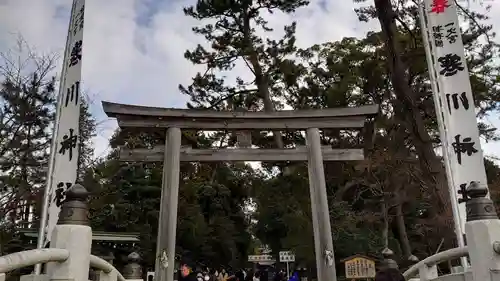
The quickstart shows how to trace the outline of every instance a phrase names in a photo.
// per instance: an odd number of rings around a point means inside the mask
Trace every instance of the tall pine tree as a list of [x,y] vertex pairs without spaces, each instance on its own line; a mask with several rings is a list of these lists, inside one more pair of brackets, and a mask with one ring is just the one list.
[[[200,45],[195,50],[186,52],[185,57],[195,64],[206,66],[206,72],[197,74],[193,79],[193,83],[187,87],[179,86],[181,91],[190,96],[191,100],[188,106],[210,108],[218,110],[225,109],[234,110],[238,108],[255,111],[263,109],[268,112],[274,111],[276,106],[283,106],[272,97],[279,97],[280,93],[273,87],[273,78],[286,62],[286,58],[295,52],[295,23],[284,27],[284,37],[278,40],[264,37],[273,31],[263,16],[277,12],[290,13],[309,3],[305,0],[265,0],[261,1],[245,0],[237,1],[199,0],[196,5],[184,9],[185,14],[202,22],[202,27],[193,27],[193,32],[204,37],[210,45],[208,49]],[[236,64],[246,65],[252,77],[248,82],[239,76],[235,82],[226,81],[220,72],[234,70]],[[285,146],[280,132],[274,132],[275,145],[279,147]]]
[[28,226],[33,202],[39,200],[44,186],[48,164],[48,157],[51,140],[51,125],[54,119],[55,91],[55,79],[49,75],[55,64],[55,56],[40,56],[33,52],[24,41],[19,40],[18,48],[2,54],[2,82],[0,90],[0,183],[3,187],[1,199],[0,216],[3,220],[8,213],[12,223],[22,222],[22,226]]

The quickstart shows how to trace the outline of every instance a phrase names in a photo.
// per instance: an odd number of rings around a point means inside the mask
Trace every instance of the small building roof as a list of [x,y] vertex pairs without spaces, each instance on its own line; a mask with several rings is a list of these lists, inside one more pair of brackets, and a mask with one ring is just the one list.
[[[92,240],[102,242],[102,241],[113,242],[139,242],[139,233],[112,232],[93,231],[92,236]],[[27,237],[34,238],[38,238],[38,229],[17,229],[20,233]]]
[[371,256],[360,254],[356,254],[345,258],[339,261],[343,263],[344,263],[353,259],[358,258],[362,258],[370,260],[376,262],[379,260],[377,257]]

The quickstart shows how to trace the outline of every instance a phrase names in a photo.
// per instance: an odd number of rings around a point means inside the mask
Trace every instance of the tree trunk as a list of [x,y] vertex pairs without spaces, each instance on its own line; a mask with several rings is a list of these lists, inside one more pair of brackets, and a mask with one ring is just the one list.
[[[253,71],[255,76],[255,80],[258,91],[259,98],[262,98],[264,105],[264,112],[274,112],[275,110],[273,101],[272,101],[269,89],[269,83],[267,75],[263,70],[258,58],[258,54],[254,47],[253,43],[250,39],[250,19],[247,13],[244,22],[243,28],[245,40],[247,44],[247,53],[249,61],[252,66]],[[280,131],[273,131],[275,142],[278,148],[284,148],[283,138]]]
[[[391,173],[391,180],[393,188],[393,193],[396,206],[395,207],[395,221],[398,233],[400,245],[403,251],[403,255],[408,258],[412,255],[410,243],[406,229],[403,209],[403,205],[405,201],[404,191],[407,174],[404,171],[405,168],[403,166],[403,173],[394,171],[396,172]],[[407,135],[404,126],[398,126],[391,131],[393,144],[391,145],[394,150],[393,157],[394,157],[393,161],[396,167],[400,164],[404,165],[400,159],[406,159],[410,156],[409,149],[405,143],[405,139]],[[396,110],[395,120],[400,112]]]
[[403,251],[404,256],[408,258],[412,255],[410,242],[408,236],[406,229],[404,216],[403,209],[403,204],[402,199],[399,193],[401,191],[396,191],[395,196],[396,194],[396,202],[397,204],[395,208],[396,212],[396,222],[398,230],[400,243]]
[[389,231],[389,218],[387,204],[387,200],[384,193],[382,198],[381,205],[381,211],[383,218],[383,222],[382,237],[384,245],[384,249],[387,249],[389,245],[388,237]]
[[406,68],[401,60],[398,43],[396,39],[397,30],[395,22],[396,15],[393,10],[392,5],[390,0],[375,0],[375,5],[383,36],[387,53],[387,61],[390,73],[392,83],[396,97],[401,104],[401,118],[399,122],[406,127],[412,138],[412,142],[415,147],[421,166],[425,174],[425,180],[429,187],[434,188],[434,193],[438,201],[438,213],[445,213],[449,212],[449,199],[444,169],[440,160],[435,154],[430,137],[424,125],[424,121],[418,107],[417,96],[409,86],[406,72]]
[[[269,89],[269,85],[267,76],[263,73],[262,68],[258,60],[258,56],[255,50],[252,50],[250,54],[250,62],[254,70],[258,92],[259,96],[263,99],[264,107],[265,112],[275,112],[274,104],[271,98]],[[273,131],[273,135],[278,148],[283,148],[284,146],[282,137],[280,131]]]

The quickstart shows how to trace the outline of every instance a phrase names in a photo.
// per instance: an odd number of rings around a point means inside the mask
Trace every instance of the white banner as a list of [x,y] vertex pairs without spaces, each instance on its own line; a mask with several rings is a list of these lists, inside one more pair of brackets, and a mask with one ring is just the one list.
[[433,69],[430,70],[431,77],[434,73],[437,82],[435,86],[435,100],[437,111],[441,118],[437,118],[443,123],[442,130],[447,133],[442,136],[446,161],[448,161],[448,169],[452,176],[447,179],[453,184],[449,185],[454,189],[450,193],[456,195],[451,197],[451,202],[458,211],[458,217],[462,234],[466,220],[466,211],[465,202],[468,198],[465,191],[472,181],[482,185],[487,185],[483,154],[480,144],[475,108],[468,71],[455,2],[451,0],[424,0],[425,15],[427,19],[427,27],[430,34],[429,39]]
[[438,78],[434,68],[433,55],[431,48],[431,35],[426,16],[424,4],[419,6],[419,13],[421,25],[423,40],[429,72],[429,76],[433,93],[434,104],[435,106],[436,118],[438,123],[439,133],[442,145],[442,150],[450,198],[453,215],[454,224],[457,241],[457,246],[461,247],[465,246],[463,235],[463,233],[457,200],[457,194],[454,187],[453,178],[449,161],[446,149],[449,146],[447,142],[448,139],[446,130],[444,128],[444,122],[442,112],[442,106],[440,99],[441,93],[437,82]]
[[54,151],[51,161],[52,169],[49,182],[50,188],[47,199],[48,216],[45,231],[45,243],[50,242],[51,234],[57,222],[62,202],[64,201],[66,190],[76,182],[79,152],[79,127],[80,107],[81,95],[80,97],[81,80],[83,37],[83,32],[85,0],[74,0],[72,5],[70,23],[61,76],[57,108],[56,135],[56,140],[52,148]]

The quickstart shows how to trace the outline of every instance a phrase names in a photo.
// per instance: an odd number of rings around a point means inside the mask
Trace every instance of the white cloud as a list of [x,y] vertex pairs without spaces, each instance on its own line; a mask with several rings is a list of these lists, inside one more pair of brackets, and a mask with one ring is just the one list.
[[[158,0],[87,0],[85,20],[83,77],[84,86],[94,102],[92,109],[94,115],[101,121],[100,137],[96,139],[97,156],[106,151],[107,139],[112,133],[116,125],[113,120],[106,120],[100,105],[100,100],[146,105],[181,107],[185,105],[186,97],[180,94],[177,88],[178,84],[188,84],[197,69],[184,59],[183,52],[204,40],[191,32],[191,28],[197,22],[183,15],[182,8],[193,0],[162,1]],[[62,53],[65,44],[70,5],[71,1],[65,0],[0,0],[0,51],[8,47],[16,38],[12,33],[21,33],[28,43],[37,47],[41,51],[55,51]],[[338,40],[345,36],[358,36],[373,28],[378,28],[377,23],[368,24],[359,22],[353,10],[355,5],[351,1],[319,0],[292,15],[276,14],[269,18],[270,25],[276,28],[276,32],[282,32],[282,25],[293,20],[298,22],[297,37],[299,46],[306,47],[316,43]],[[500,156],[500,147],[496,144],[487,144],[488,151]],[[496,5],[490,14],[499,14],[500,5]]]

